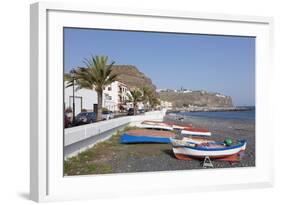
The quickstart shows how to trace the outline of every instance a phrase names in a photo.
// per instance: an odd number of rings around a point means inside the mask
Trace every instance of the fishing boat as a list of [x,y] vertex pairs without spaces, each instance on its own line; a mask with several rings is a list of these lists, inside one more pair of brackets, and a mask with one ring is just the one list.
[[224,143],[205,143],[199,144],[191,143],[190,142],[188,146],[177,146],[173,147],[173,151],[177,159],[186,160],[190,160],[195,158],[198,159],[205,159],[203,158],[208,157],[211,159],[215,159],[227,161],[239,161],[239,156],[241,152],[245,151],[247,142],[244,140],[241,141],[240,141],[235,145],[226,146]]
[[121,144],[138,143],[170,143],[170,138],[176,137],[175,136],[176,134],[170,131],[155,130],[147,129],[136,129],[134,130],[130,130],[124,133],[120,138],[120,142]]
[[172,126],[174,128],[172,129],[177,129],[182,130],[186,128],[191,128],[192,126],[192,124],[180,124],[173,122],[164,122],[167,124]]
[[152,129],[169,130],[173,130],[177,129],[182,130],[187,128],[191,128],[192,126],[192,124],[188,124],[182,125],[184,124],[179,124],[171,122],[152,121],[143,121],[140,126],[142,128]]
[[211,136],[211,132],[207,129],[201,128],[185,127],[187,128],[182,129],[181,134],[189,135],[204,136]]
[[143,121],[140,126],[142,128],[151,129],[166,130],[170,131],[174,129],[173,128],[172,125],[170,125],[166,123],[158,121]]
[[216,141],[207,138],[194,136],[189,136],[191,137],[183,137],[182,139],[172,138],[170,140],[171,144],[175,147],[183,146],[187,146],[189,145],[193,146],[193,144],[211,143],[213,143]]

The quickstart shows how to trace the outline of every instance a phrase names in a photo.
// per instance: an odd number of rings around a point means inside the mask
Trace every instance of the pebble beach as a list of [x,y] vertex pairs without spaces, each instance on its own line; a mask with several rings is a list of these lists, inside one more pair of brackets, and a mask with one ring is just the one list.
[[191,116],[180,117],[176,115],[166,115],[164,121],[171,121],[176,122],[180,124],[191,124],[196,127],[206,128],[211,131],[212,135],[210,138],[214,139],[216,141],[224,141],[226,137],[230,137],[234,142],[234,143],[238,140],[247,140],[247,147],[245,153],[242,160],[238,163],[231,164],[227,162],[217,161],[213,161],[215,168],[224,167],[248,167],[255,166],[255,125],[254,121],[234,120],[214,119],[198,117],[189,117]]
[[[220,120],[208,119],[192,117],[184,117],[184,119],[178,120],[179,116],[173,116],[167,115],[164,119],[164,121],[169,122],[173,121],[179,124],[191,124],[195,127],[201,127],[209,129],[212,133],[212,137],[211,138],[217,141],[223,141],[227,137],[231,137],[234,141],[243,139],[247,140],[247,147],[243,159],[239,162],[235,163],[231,163],[223,161],[219,161],[213,160],[212,162],[215,168],[247,167],[251,167],[255,166],[255,124],[249,122],[234,120]],[[154,156],[141,157],[135,156],[130,157],[125,161],[115,163],[114,170],[117,172],[129,172],[152,171],[182,170],[198,169],[202,169],[202,161],[198,160],[184,161],[186,160],[179,160],[175,158],[172,149],[172,145],[161,145],[153,144],[149,145],[150,149],[157,148],[161,150],[162,154],[157,154]],[[143,150],[146,150],[145,145],[138,145],[143,147]]]
[[[74,164],[70,162],[67,166],[66,175],[96,174],[119,173],[147,172],[160,171],[184,170],[203,169],[203,162],[199,160],[191,160],[189,161],[176,159],[173,153],[171,144],[120,144],[118,135],[92,148],[88,151],[74,159]],[[255,125],[254,121],[227,120],[219,119],[212,119],[199,117],[181,116],[174,114],[169,114],[164,117],[164,122],[175,122],[178,124],[191,124],[195,127],[206,128],[212,132],[212,136],[210,138],[217,141],[223,141],[227,137],[231,137],[234,143],[238,140],[247,139],[247,147],[241,161],[233,163],[222,161],[211,160],[215,169],[222,168],[249,167],[255,167]],[[75,165],[75,160],[82,160],[85,165],[81,166],[81,161]],[[88,159],[85,162],[84,158]],[[88,166],[90,168],[84,168]]]

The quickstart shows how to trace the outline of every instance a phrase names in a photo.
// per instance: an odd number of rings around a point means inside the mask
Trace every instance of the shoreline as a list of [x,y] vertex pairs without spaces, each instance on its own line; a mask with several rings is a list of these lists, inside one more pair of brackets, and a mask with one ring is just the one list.
[[170,110],[167,111],[167,114],[172,113],[189,112],[228,112],[245,111],[251,111],[256,109],[253,107],[242,106],[240,107],[199,107],[181,108],[174,108]]

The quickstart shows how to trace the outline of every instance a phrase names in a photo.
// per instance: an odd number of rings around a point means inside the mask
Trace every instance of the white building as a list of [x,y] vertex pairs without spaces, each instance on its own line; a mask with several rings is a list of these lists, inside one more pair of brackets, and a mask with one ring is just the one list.
[[216,94],[216,96],[222,98],[226,98],[226,96],[221,94]]
[[104,94],[103,101],[103,107],[104,107],[112,111],[120,111],[126,109],[127,95],[129,91],[129,89],[126,84],[122,83],[118,81],[115,81],[110,85],[106,87],[103,94]]
[[[82,89],[76,90],[77,86],[74,87],[75,107],[75,115],[76,115],[82,111],[82,109],[91,110],[92,112],[94,108],[94,104],[97,104],[97,95],[96,91],[87,89]],[[73,87],[71,86],[64,89],[64,105],[65,109],[70,108],[72,109],[73,107]]]
[[181,92],[186,93],[191,93],[193,91],[191,90],[184,90]]
[[161,99],[160,104],[161,108],[170,109],[172,109],[172,102],[166,101],[162,101]]
[[[127,99],[127,94],[129,90],[127,86],[125,84],[118,81],[115,81],[104,89],[103,96],[103,101],[102,105],[103,107],[115,112],[115,111],[119,111],[123,109],[124,108],[125,110],[125,103]],[[97,93],[95,90],[83,89],[76,90],[76,85],[75,88],[75,116],[83,110],[92,111],[94,110],[94,104],[97,104],[98,100],[97,99]],[[71,108],[72,110],[73,104],[73,88],[71,85],[70,87],[64,89],[64,103],[65,109],[67,108]]]

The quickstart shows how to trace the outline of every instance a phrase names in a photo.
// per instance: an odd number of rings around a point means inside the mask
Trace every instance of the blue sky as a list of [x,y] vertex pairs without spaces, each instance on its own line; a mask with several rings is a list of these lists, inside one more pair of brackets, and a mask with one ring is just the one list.
[[255,38],[251,37],[224,36],[210,35],[157,33],[149,32],[136,32],[70,28],[64,28],[64,48],[65,72],[79,66],[84,66],[83,62],[84,58],[88,58],[92,55],[105,55],[109,57],[109,60],[113,60],[118,64],[135,65],[139,70],[152,79],[153,83],[159,88],[164,88],[179,89],[182,87],[194,90],[203,90],[217,92],[231,96],[235,105],[255,105]]

